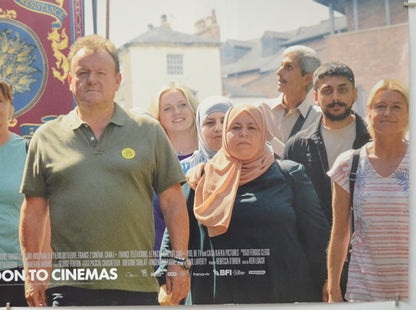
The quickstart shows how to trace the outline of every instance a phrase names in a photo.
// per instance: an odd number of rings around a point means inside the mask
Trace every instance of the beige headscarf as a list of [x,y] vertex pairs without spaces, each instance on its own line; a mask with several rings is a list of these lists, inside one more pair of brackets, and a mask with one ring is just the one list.
[[[189,170],[187,177],[189,185],[195,190],[194,211],[196,219],[206,226],[210,237],[220,235],[226,232],[228,228],[238,187],[243,185],[255,179],[264,173],[271,166],[274,161],[274,156],[265,146],[267,131],[266,124],[262,113],[257,107],[250,105],[239,105],[231,108],[227,113],[224,120],[224,125],[222,137],[222,147],[212,159],[206,164],[199,165]],[[261,133],[261,147],[257,150],[253,150],[253,157],[249,160],[240,160],[238,155],[235,151],[231,149],[226,139],[226,134],[229,130],[232,123],[241,113],[248,113],[253,119],[258,126]]]

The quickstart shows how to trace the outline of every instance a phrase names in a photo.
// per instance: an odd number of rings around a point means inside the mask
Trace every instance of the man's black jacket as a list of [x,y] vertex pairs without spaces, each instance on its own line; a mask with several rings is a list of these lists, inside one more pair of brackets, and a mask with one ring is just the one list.
[[[319,198],[321,206],[332,228],[332,201],[331,180],[326,174],[329,170],[326,150],[321,132],[322,115],[317,121],[308,128],[299,132],[287,141],[283,154],[283,159],[289,159],[299,163],[305,166],[306,172],[311,180]],[[368,142],[371,138],[367,130],[365,123],[358,114],[354,114],[356,118],[356,137],[353,144],[353,149],[360,148]]]

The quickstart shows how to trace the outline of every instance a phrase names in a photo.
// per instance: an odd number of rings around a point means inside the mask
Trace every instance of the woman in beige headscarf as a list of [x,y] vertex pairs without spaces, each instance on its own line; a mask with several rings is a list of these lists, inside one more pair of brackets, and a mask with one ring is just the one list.
[[325,251],[329,229],[312,186],[302,166],[289,161],[276,162],[271,152],[265,147],[266,137],[266,126],[261,110],[248,104],[231,108],[227,113],[224,120],[222,147],[211,160],[192,169],[187,174],[189,186],[184,187],[191,224],[191,234],[190,247],[194,264],[191,271],[191,286],[192,302],[196,304],[207,303],[259,303],[321,301],[321,292],[325,279]]

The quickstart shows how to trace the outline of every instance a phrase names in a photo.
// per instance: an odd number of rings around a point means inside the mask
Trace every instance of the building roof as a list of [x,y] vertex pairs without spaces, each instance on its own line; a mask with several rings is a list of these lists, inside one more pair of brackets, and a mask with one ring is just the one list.
[[265,31],[263,35],[264,38],[266,36],[272,38],[284,39],[288,39],[294,34],[290,32],[285,32],[269,31]]
[[257,39],[250,42],[253,44],[249,52],[248,52],[237,61],[233,63],[223,66],[222,71],[223,69],[223,74],[227,75],[231,75],[235,73],[258,71],[260,67],[264,66],[268,62],[270,61],[272,56],[266,57],[262,57],[262,47],[261,40]]
[[[281,45],[289,46],[300,43],[305,41],[324,36],[330,34],[330,20],[325,20],[319,24],[308,27],[300,27],[294,36],[292,36],[289,40]],[[347,30],[347,22],[346,17],[338,17],[334,19],[335,32],[343,32]]]
[[[257,71],[258,72],[266,72],[276,70],[280,65],[284,49],[289,46],[299,44],[303,42],[330,34],[329,20],[326,20],[317,25],[306,27],[301,27],[295,31],[288,32],[290,39],[284,43],[282,43],[283,48],[274,53],[273,55],[264,57],[262,55],[262,44],[261,39],[246,41],[253,46],[247,53],[235,62],[223,66],[223,74],[230,75],[241,73],[245,73]],[[335,18],[335,28],[337,32],[345,31],[347,27],[346,17]],[[234,40],[231,45],[236,45]],[[243,46],[241,43],[236,46]],[[228,44],[229,40],[225,43]],[[244,46],[250,46],[248,44]]]
[[226,44],[232,47],[238,47],[251,49],[252,48],[257,44],[256,40],[244,41],[239,40],[235,40],[229,39],[231,40],[227,40],[224,44]]
[[333,9],[341,13],[341,14],[345,14],[345,1],[343,0],[313,0],[313,1],[329,7],[330,3],[332,3],[333,7]]
[[150,29],[129,42],[123,45],[122,48],[127,47],[133,45],[158,45],[163,44],[185,46],[201,45],[206,46],[219,46],[222,44],[216,40],[204,38],[196,35],[187,34],[175,31],[162,27],[155,27]]
[[224,80],[224,85],[227,92],[227,97],[231,98],[229,99],[236,98],[260,98],[264,97],[264,95],[239,86],[233,85],[229,83]]

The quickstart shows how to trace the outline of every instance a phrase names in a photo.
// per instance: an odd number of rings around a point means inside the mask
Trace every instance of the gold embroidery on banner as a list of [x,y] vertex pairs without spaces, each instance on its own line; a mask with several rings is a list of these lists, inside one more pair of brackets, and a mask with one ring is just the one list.
[[16,11],[12,10],[4,10],[0,8],[0,18],[3,18],[16,19],[17,16]]
[[14,127],[16,126],[18,122],[17,119],[13,118],[14,119],[10,119],[8,122],[8,127]]
[[[15,3],[27,9],[36,13],[45,14],[56,18],[56,22],[52,23],[52,31],[48,35],[47,39],[51,41],[51,45],[56,62],[55,63],[56,67],[52,67],[53,76],[64,83],[68,75],[69,69],[69,63],[67,57],[61,52],[65,49],[69,47],[69,39],[65,31],[65,28],[62,28],[63,21],[67,16],[67,14],[63,7],[65,0],[54,0],[59,6],[42,1],[36,0],[32,0],[28,2],[25,2],[21,0],[14,0]],[[17,15],[15,10],[4,10],[0,8],[0,18],[6,18],[15,19]]]
[[21,136],[28,139],[32,138],[33,135],[36,130],[43,124],[44,124],[49,121],[53,120],[57,118],[57,115],[46,115],[41,118],[42,124],[28,123],[24,123],[20,125]]
[[36,46],[28,43],[25,39],[21,38],[20,34],[9,29],[0,32],[0,76],[9,80],[13,86],[14,93],[21,94],[30,91],[31,85],[37,81],[35,74],[39,70],[33,66],[36,57],[32,55]]
[[60,34],[58,30],[59,29],[55,28],[51,31],[53,32],[48,33],[48,40],[52,41],[51,45],[54,53],[54,56],[57,60],[55,64],[57,66],[52,68],[53,76],[59,80],[60,80],[63,84],[68,75],[69,69],[69,63],[67,58],[61,51],[67,48],[69,41],[68,37],[65,32],[63,28]]
[[[69,63],[67,57],[61,51],[69,47],[69,40],[64,27],[59,34],[59,28],[53,28],[52,32],[48,33],[48,40],[51,41],[51,45],[54,53],[54,56],[57,60],[55,64],[56,68],[53,67],[52,70],[53,76],[59,80],[64,83],[68,75],[69,69]],[[56,0],[60,8],[62,8],[65,0]]]

